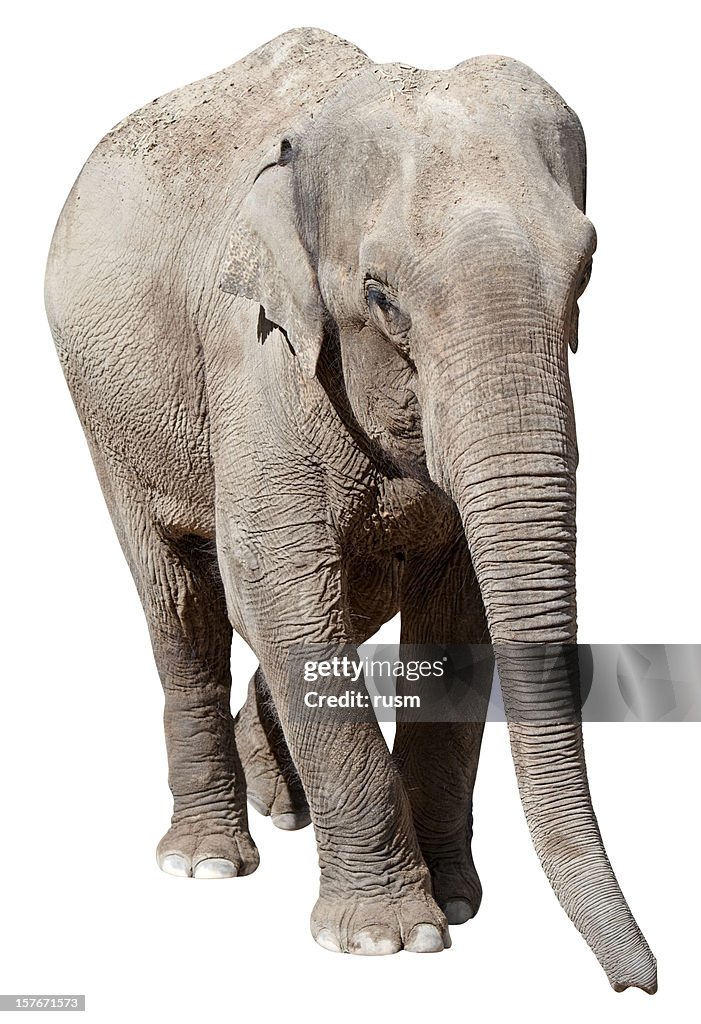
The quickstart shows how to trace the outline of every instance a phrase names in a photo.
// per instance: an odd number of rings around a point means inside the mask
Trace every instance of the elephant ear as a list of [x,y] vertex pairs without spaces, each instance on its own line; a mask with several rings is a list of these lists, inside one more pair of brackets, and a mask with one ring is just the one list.
[[220,287],[225,291],[260,303],[259,336],[263,340],[275,326],[282,331],[299,360],[305,377],[314,377],[324,334],[325,308],[320,294],[316,273],[298,228],[291,166],[292,146],[285,138],[263,164],[236,215]]

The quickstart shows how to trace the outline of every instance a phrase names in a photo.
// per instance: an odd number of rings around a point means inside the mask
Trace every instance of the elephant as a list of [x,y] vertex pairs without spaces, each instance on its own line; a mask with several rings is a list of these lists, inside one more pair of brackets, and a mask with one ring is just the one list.
[[[444,72],[373,62],[357,47],[322,30],[289,30],[224,71],[158,98],[106,134],[86,163],[61,212],[48,257],[45,300],[51,331],[111,517],[142,602],[162,687],[173,820],[156,853],[163,871],[195,878],[242,877],[259,865],[247,818],[247,801],[284,830],[314,824],[320,867],[320,893],[311,917],[312,935],[326,949],[367,955],[439,951],[450,945],[449,928],[475,916],[482,891],[471,853],[473,792],[484,722],[399,722],[391,753],[375,719],[336,725],[289,711],[300,681],[287,669],[294,645],[358,646],[399,611],[402,643],[493,644],[506,706],[531,708],[533,715],[509,715],[510,742],[521,798],[535,848],[556,896],[597,957],[614,989],[656,990],[656,962],[610,867],[591,803],[579,719],[561,720],[530,682],[528,652],[544,644],[568,651],[576,644],[575,551],[576,436],[568,371],[568,348],[577,349],[578,300],[588,281],[597,236],[585,212],[585,142],[578,118],[555,91],[528,67],[511,58],[481,55]],[[259,664],[237,718],[230,710],[232,629],[249,644]],[[558,671],[569,686],[573,669],[565,656]]]

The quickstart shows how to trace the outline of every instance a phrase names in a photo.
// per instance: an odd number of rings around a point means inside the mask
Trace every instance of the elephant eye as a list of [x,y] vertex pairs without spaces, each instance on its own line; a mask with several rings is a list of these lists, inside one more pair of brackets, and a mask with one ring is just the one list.
[[369,305],[376,304],[384,313],[391,309],[392,304],[386,294],[376,285],[368,285],[366,293],[367,299]]
[[365,287],[365,295],[369,311],[386,331],[390,334],[404,334],[410,329],[411,323],[409,316],[403,312],[394,300],[388,296],[381,286],[373,281],[368,281]]

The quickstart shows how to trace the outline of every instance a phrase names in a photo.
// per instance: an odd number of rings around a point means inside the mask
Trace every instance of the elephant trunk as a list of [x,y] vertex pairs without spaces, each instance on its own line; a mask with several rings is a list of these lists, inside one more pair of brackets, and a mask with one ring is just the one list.
[[434,378],[433,401],[428,401],[429,466],[459,507],[483,599],[500,677],[520,795],[537,855],[561,904],[595,953],[616,991],[635,985],[651,993],[656,990],[656,962],[626,903],[608,859],[591,802],[582,741],[576,637],[575,576],[575,474],[577,455],[566,359],[555,345],[538,354],[530,344],[528,350],[482,361],[471,352],[474,372],[465,374],[465,356]]

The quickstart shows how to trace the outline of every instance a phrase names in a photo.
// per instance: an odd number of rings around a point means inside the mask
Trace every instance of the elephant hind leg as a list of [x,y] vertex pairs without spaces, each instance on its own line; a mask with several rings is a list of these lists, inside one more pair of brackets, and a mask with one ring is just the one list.
[[274,825],[285,830],[296,830],[307,826],[311,821],[308,805],[300,779],[291,757],[262,669],[258,669],[250,681],[246,701],[235,719],[235,739],[245,775],[248,801],[259,813],[270,816]]

